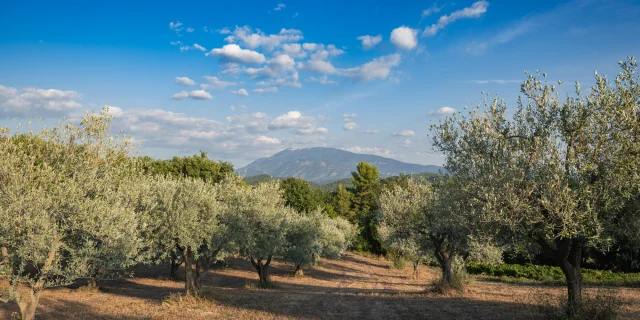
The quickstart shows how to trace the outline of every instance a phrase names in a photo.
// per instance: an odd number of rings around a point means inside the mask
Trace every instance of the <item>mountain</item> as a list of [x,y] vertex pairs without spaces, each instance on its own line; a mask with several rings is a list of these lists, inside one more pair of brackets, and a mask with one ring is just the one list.
[[411,164],[375,155],[353,153],[339,149],[318,147],[302,149],[286,149],[268,158],[261,158],[236,171],[249,177],[265,174],[278,178],[289,177],[295,177],[319,184],[324,184],[350,177],[359,162],[367,162],[377,167],[381,177],[395,176],[401,173],[410,174],[429,172],[436,173],[444,169],[440,166]]

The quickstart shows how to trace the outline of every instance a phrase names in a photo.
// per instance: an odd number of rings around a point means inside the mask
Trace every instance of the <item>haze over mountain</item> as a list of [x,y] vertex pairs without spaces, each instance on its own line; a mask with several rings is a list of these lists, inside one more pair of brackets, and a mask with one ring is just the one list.
[[401,173],[409,174],[414,173],[431,172],[436,173],[444,169],[440,166],[412,164],[375,155],[354,153],[347,151],[333,148],[315,147],[316,148],[295,149],[289,148],[275,154],[268,158],[261,158],[236,171],[248,177],[263,174],[268,174],[274,177],[295,177],[304,179],[308,181],[321,184],[331,182],[350,177],[359,162],[367,162],[376,166],[381,177],[395,176]]

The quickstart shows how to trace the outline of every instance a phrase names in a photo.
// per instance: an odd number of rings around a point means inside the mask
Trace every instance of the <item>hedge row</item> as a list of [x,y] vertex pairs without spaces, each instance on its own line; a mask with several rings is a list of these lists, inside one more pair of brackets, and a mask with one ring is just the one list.
[[[559,267],[553,266],[508,264],[492,265],[480,263],[470,263],[467,267],[467,272],[471,274],[499,277],[524,278],[544,282],[564,282],[565,278],[563,273]],[[582,269],[583,281],[586,283],[605,284],[620,285],[640,285],[640,273],[629,273],[615,272],[603,270]]]

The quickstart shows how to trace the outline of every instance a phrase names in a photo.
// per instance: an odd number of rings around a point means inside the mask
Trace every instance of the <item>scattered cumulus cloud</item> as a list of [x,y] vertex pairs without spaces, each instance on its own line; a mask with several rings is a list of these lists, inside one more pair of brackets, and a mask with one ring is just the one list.
[[293,43],[301,41],[303,38],[303,33],[299,30],[282,28],[278,34],[270,34],[268,35],[258,29],[254,30],[248,26],[244,26],[242,27],[236,27],[232,34],[224,40],[230,43],[242,43],[246,48],[254,49],[261,47],[268,51],[271,51],[284,43]]
[[54,89],[45,89],[29,88],[19,89],[0,85],[0,115],[5,117],[10,116],[33,116],[34,114],[46,116],[52,116],[64,114],[82,107],[81,101],[83,96],[75,91],[66,91]]
[[290,129],[295,133],[304,135],[309,134],[323,134],[329,131],[325,128],[321,127],[317,127],[315,118],[310,116],[306,116],[302,115],[299,111],[290,111],[274,119],[268,126],[269,130]]
[[368,134],[377,134],[381,131],[377,130],[367,130],[363,133]]
[[234,94],[240,96],[247,96],[249,95],[247,91],[245,90],[247,89],[238,89],[240,90],[236,90],[230,91]]
[[197,50],[202,52],[206,52],[207,50],[206,48],[196,43],[195,43],[191,46],[180,46],[180,51],[182,52],[192,50]]
[[260,93],[260,94],[265,93],[273,93],[278,92],[278,88],[276,87],[268,87],[266,88],[258,88],[253,90],[253,92]]
[[486,12],[489,5],[487,1],[482,0],[474,3],[469,7],[464,8],[460,10],[455,11],[448,15],[444,15],[440,17],[436,23],[429,26],[425,28],[422,34],[424,36],[433,36],[437,34],[437,32],[444,28],[448,25],[460,19],[464,19],[477,18],[481,17]]
[[224,81],[215,76],[204,75],[206,76],[202,77],[209,83],[207,85],[206,83],[206,88],[219,89],[223,89],[227,87],[234,86],[238,83],[234,82]]
[[311,82],[316,82],[325,85],[338,85],[338,83],[337,81],[329,80],[327,75],[324,75],[318,78],[312,76],[307,79],[306,81]]
[[415,136],[415,132],[411,130],[403,130],[399,132],[393,132],[392,136],[407,137]]
[[284,3],[280,3],[274,8],[272,9],[275,11],[279,11],[287,7],[286,6]]
[[356,38],[357,40],[361,41],[361,44],[364,50],[368,50],[374,47],[382,41],[382,35],[373,36],[367,35],[363,35],[365,36],[360,36]]
[[210,56],[218,56],[222,62],[232,62],[244,64],[259,64],[267,61],[264,55],[255,51],[240,48],[237,44],[229,44],[219,48],[213,49],[205,55]]
[[343,119],[346,121],[350,121],[354,118],[357,118],[357,114],[353,113],[349,114],[343,114]]
[[192,86],[196,84],[195,81],[187,77],[176,77],[175,79],[177,84],[178,83],[187,86]]
[[213,98],[211,94],[203,90],[194,90],[189,93],[189,97],[195,100],[209,100]]
[[430,8],[423,10],[422,15],[423,18],[429,16],[430,16],[433,14],[435,14],[441,11],[442,7],[440,7],[436,4],[434,3]]
[[186,32],[190,33],[194,32],[194,28],[190,27],[189,26],[186,30]]
[[179,34],[180,31],[184,29],[183,27],[183,23],[179,21],[175,21],[177,22],[171,22],[169,23],[169,27],[170,29],[178,34]]
[[442,117],[450,115],[455,113],[457,111],[451,107],[445,106],[433,111],[429,112],[429,116],[438,117]]
[[392,151],[383,148],[373,147],[366,147],[355,146],[343,149],[344,150],[355,153],[368,154],[370,154],[387,157],[392,155]]
[[343,127],[344,130],[346,131],[350,131],[354,130],[359,127],[355,122],[347,122]]
[[416,47],[418,42],[417,43],[417,38],[418,30],[412,29],[406,26],[402,26],[394,29],[391,33],[390,40],[397,48],[405,50],[410,50]]
[[402,144],[403,147],[409,147],[411,144],[411,140],[407,139],[405,139]]

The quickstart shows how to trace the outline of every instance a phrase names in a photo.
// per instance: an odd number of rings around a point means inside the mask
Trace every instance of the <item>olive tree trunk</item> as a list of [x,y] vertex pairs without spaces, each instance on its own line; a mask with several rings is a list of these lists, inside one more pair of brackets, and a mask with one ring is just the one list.
[[268,272],[271,261],[272,256],[270,255],[269,255],[267,260],[264,264],[261,259],[255,259],[252,257],[250,258],[252,264],[256,269],[258,273],[259,277],[259,282],[261,286],[266,286],[270,285],[271,282],[269,272]]
[[21,320],[34,320],[39,301],[39,297],[42,290],[37,284],[36,287],[18,287],[16,291],[16,297],[17,301],[21,314]]
[[567,295],[568,317],[573,317],[578,310],[582,307],[582,278],[581,269],[583,242],[581,239],[559,239],[555,240],[555,246],[550,245],[549,242],[543,239],[539,239],[538,242],[547,253],[551,254],[565,276],[567,287]]
[[304,275],[304,274],[302,266],[298,265],[296,265],[296,269],[294,275],[294,276],[299,277],[303,277]]
[[184,252],[185,274],[185,287],[187,295],[198,295],[198,285],[194,271],[194,255],[192,249],[188,246]]
[[452,279],[452,259],[455,253],[452,249],[446,250],[443,246],[444,239],[440,237],[436,237],[432,236],[431,238],[435,248],[434,253],[437,260],[441,268],[442,274],[442,282],[445,284],[450,284]]
[[415,260],[414,262],[413,260],[413,272],[411,276],[411,278],[418,279],[419,277],[419,268],[420,262],[419,260]]

